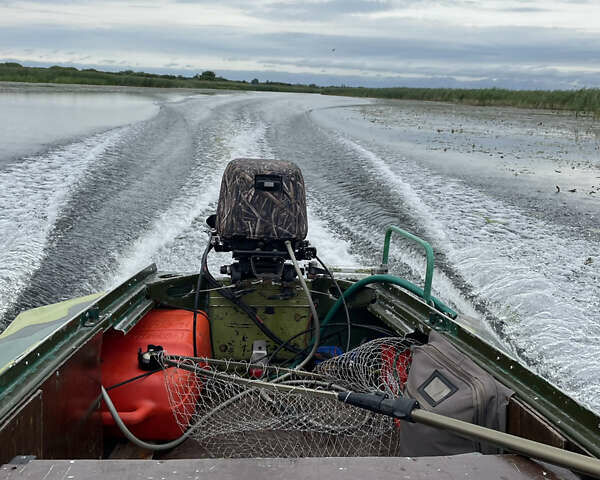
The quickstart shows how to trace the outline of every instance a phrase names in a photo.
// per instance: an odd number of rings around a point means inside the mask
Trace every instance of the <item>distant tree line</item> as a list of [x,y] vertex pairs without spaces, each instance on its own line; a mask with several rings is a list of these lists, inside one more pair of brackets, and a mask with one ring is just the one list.
[[115,85],[145,87],[174,88],[200,88],[246,90],[283,91],[311,93],[321,93],[321,87],[309,87],[305,85],[281,84],[277,82],[262,82],[251,83],[244,81],[234,81],[218,76],[212,71],[208,70],[190,77],[168,74],[157,74],[127,70],[116,72],[105,72],[90,68],[80,70],[74,67],[51,66],[47,68],[39,67],[26,67],[14,62],[0,63],[0,81],[43,83],[78,84],[97,85]]
[[74,67],[52,66],[48,68],[36,67],[26,67],[14,62],[0,63],[0,81],[101,85],[117,85],[143,87],[178,88],[200,88],[269,91],[293,92],[373,98],[436,101],[485,106],[507,106],[540,109],[567,110],[600,115],[600,89],[560,90],[549,91],[539,90],[513,90],[494,88],[469,89],[433,88],[375,88],[336,86],[321,87],[314,84],[308,85],[269,81],[260,82],[257,78],[248,81],[234,81],[218,76],[213,71],[207,70],[190,77],[168,74],[156,74],[126,70],[118,72],[105,72],[90,68],[80,70]]

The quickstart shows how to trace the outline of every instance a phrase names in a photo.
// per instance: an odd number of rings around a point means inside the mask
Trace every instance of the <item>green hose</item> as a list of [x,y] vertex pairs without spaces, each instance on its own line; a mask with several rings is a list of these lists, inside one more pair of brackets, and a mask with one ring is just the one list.
[[[371,275],[354,283],[344,291],[343,297],[340,297],[327,314],[325,318],[321,323],[321,329],[326,326],[329,321],[333,318],[342,304],[344,299],[347,299],[357,291],[372,283],[390,283],[402,287],[423,298],[425,293],[421,288],[402,278],[387,274]],[[457,313],[451,309],[438,299],[432,296],[431,299],[436,309],[452,318],[456,318]]]
[[[373,283],[390,283],[404,288],[408,290],[422,298],[424,297],[424,292],[421,288],[402,278],[387,274],[379,274],[367,277],[352,284],[349,288],[345,290],[343,294],[330,309],[325,318],[321,323],[320,327],[321,335],[328,323],[335,315],[342,304],[353,294],[367,285]],[[452,318],[456,318],[458,314],[453,310],[437,298],[432,296],[431,300],[436,309]],[[293,369],[298,364],[298,360],[292,366]],[[314,346],[314,338],[311,342],[311,346]]]

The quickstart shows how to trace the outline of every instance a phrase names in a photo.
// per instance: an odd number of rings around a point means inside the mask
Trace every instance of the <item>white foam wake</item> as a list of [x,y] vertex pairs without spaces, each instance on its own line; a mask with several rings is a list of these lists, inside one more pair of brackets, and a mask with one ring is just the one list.
[[[423,201],[421,195],[408,183],[402,180],[401,176],[397,175],[385,161],[376,154],[357,143],[346,138],[339,137],[338,141],[352,149],[372,166],[376,169],[382,181],[387,183],[410,206],[415,215],[421,219],[421,226],[427,233],[428,238],[435,239],[435,245],[441,245],[448,246],[450,243],[447,237],[445,227],[437,218],[436,212]],[[459,291],[442,271],[436,270],[433,288],[435,294],[442,299],[448,299],[463,313],[469,315],[476,315],[476,311],[470,302],[461,296]],[[415,255],[416,249],[407,250],[394,247],[393,241],[391,247],[391,254],[397,257],[411,269],[411,273],[416,277],[424,281],[425,265],[424,256]],[[383,245],[382,239],[379,244]]]
[[[198,158],[202,157],[204,161],[190,177],[189,181],[184,185],[179,196],[172,202],[170,207],[157,218],[149,230],[139,237],[121,256],[121,262],[107,281],[105,286],[110,287],[130,276],[152,262],[156,262],[160,270],[183,271],[199,271],[200,258],[207,240],[204,218],[215,211],[223,172],[230,160],[240,157],[250,157],[273,158],[273,152],[267,141],[268,126],[261,120],[250,118],[247,114],[240,120],[226,119],[219,132],[214,135],[220,139],[212,151],[197,151]],[[318,248],[319,256],[329,265],[357,266],[358,262],[349,252],[351,247],[322,220],[311,207],[309,198],[309,239]],[[226,254],[217,254],[213,252],[209,258],[209,267],[214,271],[231,258]]]
[[355,267],[360,266],[360,261],[351,252],[351,245],[340,235],[333,231],[327,223],[317,215],[309,200],[308,211],[308,226],[309,224],[308,238],[313,246],[317,247],[317,253],[320,259],[327,265],[345,267]]
[[[387,184],[393,188],[419,219],[421,227],[445,255],[450,265],[472,286],[474,294],[485,302],[487,307],[502,324],[507,342],[521,351],[540,373],[583,402],[599,411],[600,377],[600,342],[590,342],[590,338],[600,338],[600,325],[591,318],[599,308],[600,288],[594,278],[597,274],[584,261],[589,257],[600,258],[600,246],[560,225],[550,224],[491,197],[459,180],[439,176],[396,152],[385,152],[385,157],[393,160],[393,164],[387,164],[377,155],[351,140],[341,139],[369,162]],[[441,298],[449,299],[463,312],[472,315],[473,308],[449,279],[437,272],[434,285]],[[414,259],[401,252],[393,252],[413,268]],[[583,338],[586,345],[574,356],[573,351]]]
[[88,168],[95,163],[107,150],[119,142],[130,127],[120,127],[50,151],[44,154],[27,157],[0,172],[0,319],[14,301],[31,275],[40,265],[51,232],[60,212]]
[[[156,262],[160,270],[185,271],[197,271],[207,239],[204,219],[215,210],[220,187],[220,181],[226,165],[234,158],[243,157],[271,156],[265,141],[266,125],[245,117],[236,125],[227,124],[220,141],[212,152],[200,151],[196,153],[206,160],[191,174],[187,183],[182,187],[180,195],[173,200],[170,207],[159,216],[148,231],[141,235],[121,257],[122,259],[114,274],[106,281],[106,287],[112,286],[138,271],[150,263]],[[209,265],[213,269],[222,259],[221,255],[212,255]]]

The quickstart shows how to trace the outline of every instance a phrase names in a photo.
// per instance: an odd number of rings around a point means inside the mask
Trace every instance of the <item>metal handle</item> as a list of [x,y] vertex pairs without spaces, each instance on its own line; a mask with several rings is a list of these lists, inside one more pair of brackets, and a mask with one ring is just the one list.
[[417,243],[425,249],[427,262],[424,288],[423,293],[423,298],[429,304],[431,300],[431,290],[434,267],[434,255],[433,250],[430,244],[422,239],[410,233],[395,226],[389,226],[386,231],[382,259],[382,264],[387,266],[389,258],[389,252],[391,240],[391,236],[393,232],[397,233],[404,237]]

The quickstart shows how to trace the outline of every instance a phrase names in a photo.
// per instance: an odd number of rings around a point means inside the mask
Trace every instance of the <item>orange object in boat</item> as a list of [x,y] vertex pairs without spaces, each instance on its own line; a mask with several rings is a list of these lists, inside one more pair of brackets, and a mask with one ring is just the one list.
[[[185,310],[157,309],[146,314],[125,336],[122,332],[111,330],[104,334],[102,353],[102,381],[122,420],[133,434],[142,440],[171,440],[180,436],[182,431],[174,417],[173,410],[170,405],[163,372],[160,371],[111,389],[110,387],[145,373],[138,365],[138,352],[140,348],[145,352],[150,344],[162,346],[169,354],[193,356],[193,313]],[[211,357],[211,350],[209,324],[206,314],[201,312],[197,314],[196,336],[198,356]],[[190,391],[179,393],[180,401],[194,403],[199,393],[194,381],[187,381],[192,373],[182,370],[169,369],[170,382],[175,382]],[[104,402],[102,402],[102,420],[112,436],[122,436]],[[178,418],[181,422],[186,423],[188,419]]]
[[394,394],[398,395],[402,393],[408,377],[408,372],[412,359],[412,353],[409,347],[398,351],[394,346],[382,345],[382,354],[381,352],[382,368],[381,377],[383,378]]
[[[394,394],[398,395],[402,394],[408,377],[408,373],[412,359],[412,353],[409,347],[398,351],[394,346],[383,345],[381,355],[382,367],[381,376]],[[401,427],[400,420],[394,418],[394,423],[397,428]]]

